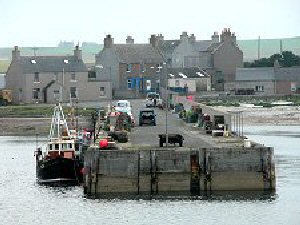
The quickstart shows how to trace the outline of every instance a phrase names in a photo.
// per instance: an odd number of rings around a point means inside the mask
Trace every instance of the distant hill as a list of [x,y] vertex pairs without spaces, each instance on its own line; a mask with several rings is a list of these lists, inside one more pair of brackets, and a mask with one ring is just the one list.
[[10,62],[10,60],[1,60],[0,58],[0,73],[6,73],[7,70],[9,66]]

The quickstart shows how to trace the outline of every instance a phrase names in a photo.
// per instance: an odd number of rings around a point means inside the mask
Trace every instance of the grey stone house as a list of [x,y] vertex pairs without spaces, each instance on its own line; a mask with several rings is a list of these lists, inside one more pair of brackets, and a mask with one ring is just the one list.
[[111,80],[112,82],[113,98],[134,98],[143,96],[148,91],[158,90],[161,78],[164,69],[163,59],[158,50],[154,48],[149,44],[135,44],[134,39],[130,36],[127,37],[126,44],[114,44],[114,41],[110,34],[104,38],[104,47],[95,58],[95,70],[97,79],[102,80]]
[[235,93],[238,95],[285,95],[300,94],[300,67],[290,67],[288,68],[280,67],[276,62],[274,67],[262,68],[239,68],[236,70]]
[[211,78],[208,74],[196,67],[192,67],[190,68],[168,68],[168,87],[169,91],[173,92],[177,92],[179,94],[185,93],[186,94],[195,94],[195,93],[211,91]]
[[231,33],[230,29],[225,28],[220,36],[216,31],[211,37],[211,40],[196,40],[196,37],[192,34],[188,36],[187,32],[183,32],[179,40],[164,40],[164,38],[161,34],[157,36],[151,34],[150,43],[159,50],[166,60],[168,67],[180,67],[184,68],[195,67],[199,67],[212,75],[212,86],[217,90],[231,89],[234,84],[236,68],[243,66],[243,54],[237,45],[236,41],[236,37],[234,33]]
[[72,99],[76,99],[79,101],[97,101],[101,99],[111,99],[110,82],[106,80],[98,81],[93,73],[90,73],[82,60],[81,51],[77,45],[74,51],[74,55],[60,56],[21,56],[17,45],[12,52],[12,60],[7,72],[7,88],[12,90],[14,103],[54,103],[58,101],[64,102],[68,102]]

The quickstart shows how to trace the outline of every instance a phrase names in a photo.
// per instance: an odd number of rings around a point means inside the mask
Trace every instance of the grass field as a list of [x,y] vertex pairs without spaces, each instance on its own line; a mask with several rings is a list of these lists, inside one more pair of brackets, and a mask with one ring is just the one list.
[[[38,107],[30,106],[7,106],[5,107],[0,107],[0,117],[47,117],[51,117],[53,113],[53,107],[51,106],[36,106]],[[76,111],[79,116],[89,116],[97,109],[93,108],[78,108]],[[67,107],[63,109],[66,116],[67,115],[71,112],[70,108]]]

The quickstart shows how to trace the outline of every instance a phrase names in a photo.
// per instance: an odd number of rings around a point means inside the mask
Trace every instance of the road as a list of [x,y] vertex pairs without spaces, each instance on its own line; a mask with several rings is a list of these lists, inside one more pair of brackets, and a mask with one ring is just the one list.
[[[156,126],[138,126],[139,111],[142,109],[145,109],[145,104],[144,100],[131,100],[132,112],[135,118],[136,122],[136,127],[132,129],[131,133],[129,135],[130,142],[134,145],[159,146],[159,141],[158,134],[166,134],[166,115],[165,111],[157,108],[153,108],[156,114]],[[183,135],[184,139],[183,146],[188,147],[207,147],[212,146],[211,141],[207,141],[207,135],[204,135],[198,128],[194,128],[190,125],[186,124],[183,120],[179,119],[178,114],[174,114],[169,111],[167,115],[167,120],[168,134],[179,134]]]

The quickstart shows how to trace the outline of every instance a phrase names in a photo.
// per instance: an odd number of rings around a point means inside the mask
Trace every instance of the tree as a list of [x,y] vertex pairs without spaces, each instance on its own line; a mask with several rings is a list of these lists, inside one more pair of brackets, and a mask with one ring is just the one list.
[[294,54],[290,51],[283,51],[282,54],[274,54],[268,58],[262,58],[258,60],[256,60],[252,63],[246,62],[244,63],[244,67],[273,67],[274,65],[275,60],[278,60],[279,64],[283,67],[300,66],[300,56]]

